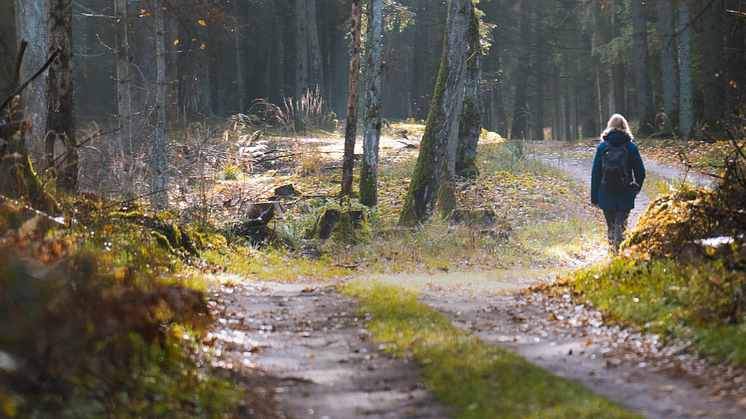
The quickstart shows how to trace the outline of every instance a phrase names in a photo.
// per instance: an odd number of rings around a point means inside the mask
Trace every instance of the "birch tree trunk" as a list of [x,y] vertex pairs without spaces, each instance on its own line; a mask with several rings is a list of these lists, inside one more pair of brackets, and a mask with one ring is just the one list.
[[308,84],[312,90],[318,86],[323,95],[325,93],[322,61],[319,40],[316,9],[316,0],[307,0],[306,9],[307,14],[308,42],[308,51],[309,67]]
[[647,38],[647,25],[645,4],[644,0],[631,0],[631,8],[633,24],[633,34],[635,77],[636,86],[637,108],[639,120],[639,132],[644,135],[653,133],[655,120],[655,110],[653,106],[651,81],[649,72]]
[[302,121],[302,112],[299,110],[303,95],[308,91],[308,53],[307,49],[308,43],[307,37],[308,37],[307,23],[308,17],[306,7],[306,0],[295,0],[296,12],[296,40],[295,44],[296,50],[296,80],[295,101],[296,105],[295,116],[296,125],[300,128]]
[[518,68],[515,87],[515,100],[511,130],[511,140],[518,140],[524,139],[528,133],[527,130],[529,114],[527,96],[528,98],[528,76],[530,68],[531,23],[530,16],[532,12],[532,4],[533,0],[524,0],[521,2],[520,35],[520,43],[521,45],[518,60]]
[[679,60],[680,82],[680,99],[679,122],[679,131],[681,138],[687,140],[691,138],[693,126],[692,84],[692,64],[691,41],[690,14],[690,0],[679,0]]
[[455,169],[457,174],[474,179],[478,176],[479,171],[476,162],[478,141],[481,134],[482,124],[482,117],[484,113],[484,107],[482,93],[482,64],[483,54],[481,46],[479,33],[480,21],[476,15],[474,7],[472,7],[467,37],[468,47],[465,77],[465,85],[463,107],[459,126],[458,147],[456,157],[456,165]]
[[[71,192],[76,191],[78,184],[78,153],[76,135],[76,122],[74,88],[72,22],[72,0],[49,0],[49,15],[47,21],[47,30],[49,37],[50,54],[57,46],[63,48],[60,56],[50,68],[48,73],[46,98],[47,102],[47,135],[45,141],[45,160],[51,176],[57,179],[56,187]],[[64,156],[55,156],[55,145],[61,145],[64,150]]]
[[673,126],[678,125],[679,117],[679,65],[677,53],[674,10],[672,0],[658,0],[656,4],[659,32],[659,43],[661,50],[661,67],[663,87],[664,105],[664,109],[667,116]]
[[464,78],[466,64],[467,36],[472,6],[470,0],[449,0],[447,25],[440,70],[416,164],[399,220],[400,225],[410,226],[424,221],[432,215],[437,199],[441,214],[445,214],[455,207],[455,195],[452,182],[455,174],[455,157],[458,141],[459,118],[463,104]]
[[724,97],[725,83],[722,65],[722,56],[723,42],[722,38],[723,22],[718,7],[721,3],[717,1],[703,1],[705,8],[702,13],[703,37],[703,67],[704,121],[712,126],[724,117]]
[[383,0],[369,0],[367,4],[367,28],[365,50],[365,114],[364,118],[363,159],[360,177],[360,202],[364,205],[371,207],[377,205],[377,179],[379,144],[381,129],[381,116],[382,54],[382,48],[381,44],[383,21]]
[[151,175],[150,196],[151,206],[160,211],[167,209],[168,205],[168,164],[166,152],[166,135],[165,131],[166,125],[166,82],[165,78],[166,70],[165,48],[164,7],[163,0],[156,0],[154,13],[155,21],[156,77],[156,126],[154,132],[154,143],[152,148],[150,165]]
[[347,114],[345,133],[345,139],[342,175],[342,181],[340,197],[342,201],[348,200],[352,196],[352,191],[354,160],[354,148],[356,139],[358,116],[359,82],[360,60],[361,27],[362,11],[362,0],[352,0],[351,52],[348,91]]
[[116,0],[114,4],[116,38],[117,42],[117,98],[119,126],[118,134],[122,164],[122,188],[125,199],[130,199],[134,197],[134,190],[131,174],[133,148],[132,143],[131,98],[130,84],[132,77],[129,66],[128,15],[127,17],[128,0]]

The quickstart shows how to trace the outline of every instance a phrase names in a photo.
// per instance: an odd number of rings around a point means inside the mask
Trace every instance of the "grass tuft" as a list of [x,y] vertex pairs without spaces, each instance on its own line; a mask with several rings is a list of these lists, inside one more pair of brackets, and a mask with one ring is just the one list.
[[368,324],[374,340],[386,345],[387,350],[399,356],[411,356],[422,368],[422,381],[440,400],[454,407],[458,419],[495,417],[508,418],[638,418],[639,416],[617,406],[607,399],[597,395],[582,386],[551,374],[533,365],[519,355],[485,343],[470,334],[457,330],[447,319],[418,301],[414,292],[391,286],[384,286],[376,282],[357,281],[347,284],[344,291],[363,300],[361,311],[370,317]]

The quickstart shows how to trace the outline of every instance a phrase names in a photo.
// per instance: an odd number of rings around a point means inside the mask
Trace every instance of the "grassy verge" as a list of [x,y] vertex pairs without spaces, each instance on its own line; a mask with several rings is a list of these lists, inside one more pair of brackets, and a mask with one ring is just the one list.
[[399,288],[366,282],[356,282],[347,285],[344,291],[363,300],[362,311],[370,314],[369,328],[375,341],[386,344],[389,351],[402,356],[411,356],[422,368],[422,381],[440,400],[452,406],[458,419],[495,417],[508,418],[632,418],[640,417],[623,409],[580,385],[553,375],[531,364],[521,356],[485,343],[471,335],[455,329],[446,318],[417,301],[415,293]]
[[576,274],[575,288],[584,293],[587,300],[610,315],[617,322],[632,324],[643,330],[691,342],[694,349],[702,355],[714,357],[718,361],[728,361],[739,364],[746,364],[746,308],[742,303],[742,293],[746,283],[743,273],[730,269],[721,262],[693,265],[678,264],[670,260],[639,262],[617,259],[607,266],[591,268]]
[[0,205],[0,368],[0,417],[19,418],[53,417],[70,418],[221,418],[237,416],[247,393],[242,386],[211,367],[213,356],[203,350],[202,339],[213,321],[204,291],[209,286],[199,272],[188,273],[182,268],[196,260],[197,253],[186,229],[169,220],[168,214],[110,213],[101,210],[103,203],[80,200],[75,205],[95,207],[75,230],[49,231],[37,218],[22,223],[15,208]]

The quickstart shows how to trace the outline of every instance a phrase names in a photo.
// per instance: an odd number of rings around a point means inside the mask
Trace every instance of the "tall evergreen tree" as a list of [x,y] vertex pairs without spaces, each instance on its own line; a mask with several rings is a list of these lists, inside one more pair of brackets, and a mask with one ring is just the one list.
[[166,71],[164,9],[164,0],[156,0],[154,13],[155,21],[155,41],[156,83],[156,124],[154,132],[154,139],[151,152],[150,167],[151,173],[150,196],[151,205],[158,210],[164,210],[168,208],[168,194],[169,180],[167,152],[166,123]]
[[128,20],[128,0],[115,0],[114,11],[116,19],[114,23],[115,27],[117,47],[116,67],[117,71],[117,102],[119,125],[118,133],[120,149],[120,156],[122,163],[122,186],[123,194],[128,200],[134,196],[134,187],[132,177],[132,159],[133,153],[132,140],[131,95],[130,89],[132,77],[129,60]]
[[[50,52],[59,46],[62,51],[57,61],[50,67],[47,82],[46,98],[47,102],[47,132],[45,144],[45,153],[47,166],[50,174],[57,179],[57,187],[72,192],[76,191],[78,186],[78,146],[76,138],[76,118],[73,61],[72,12],[72,0],[49,0],[49,15],[47,21],[47,28],[49,39]],[[60,153],[55,151],[56,147],[62,149]]]
[[520,43],[518,46],[519,53],[515,84],[515,96],[511,132],[511,139],[516,140],[524,139],[531,136],[531,133],[527,131],[530,115],[528,107],[528,87],[530,68],[532,23],[531,19],[533,3],[536,0],[522,0],[520,8],[521,15],[520,22]]
[[658,0],[656,4],[659,34],[659,42],[661,53],[661,68],[663,87],[664,110],[668,118],[674,125],[678,125],[679,115],[679,65],[677,53],[674,9],[672,0]]
[[724,117],[724,99],[725,79],[722,65],[723,33],[723,22],[719,7],[721,2],[708,0],[703,2],[704,10],[702,10],[703,42],[703,60],[702,71],[703,77],[704,121],[712,126]]
[[691,35],[690,20],[690,0],[679,0],[679,52],[680,90],[679,131],[681,138],[687,140],[691,138],[693,128],[692,73]]
[[653,133],[655,120],[655,110],[653,105],[652,88],[648,56],[647,35],[647,19],[646,8],[644,0],[631,0],[631,6],[633,29],[634,56],[636,95],[637,101],[637,113],[639,121],[639,132],[644,135]]

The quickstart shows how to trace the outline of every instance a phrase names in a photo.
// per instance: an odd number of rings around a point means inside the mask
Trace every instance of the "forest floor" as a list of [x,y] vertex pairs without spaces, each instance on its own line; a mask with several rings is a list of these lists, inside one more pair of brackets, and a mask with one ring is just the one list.
[[[743,418],[746,414],[746,390],[726,367],[711,365],[675,345],[665,345],[656,337],[605,324],[602,314],[589,307],[575,303],[569,294],[543,293],[541,285],[553,282],[565,270],[604,261],[607,257],[605,249],[594,249],[562,264],[510,267],[498,269],[463,268],[440,273],[368,273],[361,271],[323,281],[300,279],[278,282],[221,275],[223,285],[210,296],[220,318],[213,334],[219,366],[233,370],[278,403],[266,417],[305,418],[454,418],[456,411],[435,401],[420,379],[420,367],[409,357],[396,356],[371,340],[365,317],[356,299],[338,291],[348,281],[373,276],[376,281],[418,290],[420,300],[444,315],[453,325],[490,344],[518,352],[535,364],[555,374],[580,383],[647,418]],[[537,144],[532,156],[556,167],[581,184],[589,183],[593,145],[568,146],[545,142]],[[678,179],[683,172],[679,167],[643,154],[650,175],[648,185],[638,199],[632,223],[649,202],[659,179]],[[601,213],[591,207],[587,196],[578,196],[573,200],[585,212],[601,219]],[[707,178],[696,176],[696,182],[706,182]]]

